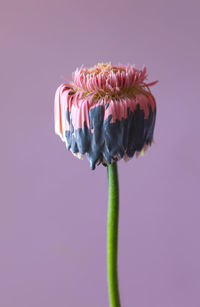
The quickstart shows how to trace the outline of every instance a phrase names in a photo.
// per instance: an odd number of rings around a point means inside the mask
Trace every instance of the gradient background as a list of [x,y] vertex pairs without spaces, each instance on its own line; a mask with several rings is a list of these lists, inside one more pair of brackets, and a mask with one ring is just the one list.
[[106,275],[106,227],[107,205],[107,181],[106,168],[100,166],[94,171],[90,171],[88,160],[80,161],[67,151],[58,136],[54,135],[53,109],[55,89],[80,65],[92,66],[101,61],[126,64],[147,65],[150,81],[158,79],[160,83],[151,89],[157,100],[158,108],[155,136],[155,143],[143,158],[134,159],[128,163],[120,162],[119,169],[121,192],[119,247],[119,270],[122,307],[200,307],[200,301],[200,168],[199,119],[200,105],[199,101],[200,77],[199,1],[168,0],[112,1],[58,1],[1,1],[0,25],[1,61],[1,86],[0,123],[1,127],[0,218],[0,307],[79,307],[108,307]]

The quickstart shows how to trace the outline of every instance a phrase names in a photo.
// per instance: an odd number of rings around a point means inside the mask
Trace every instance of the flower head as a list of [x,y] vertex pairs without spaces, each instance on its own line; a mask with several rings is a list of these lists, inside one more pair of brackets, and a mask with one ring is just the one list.
[[87,155],[92,170],[100,163],[106,165],[121,159],[127,160],[140,153],[144,152],[148,146],[152,144],[156,113],[156,103],[154,98],[150,91],[149,87],[158,82],[146,83],[146,66],[141,71],[134,66],[124,66],[120,65],[114,66],[109,63],[101,63],[91,68],[80,67],[72,74],[73,80],[68,83],[64,83],[57,89],[55,97],[55,131],[66,144],[67,149],[80,159]]

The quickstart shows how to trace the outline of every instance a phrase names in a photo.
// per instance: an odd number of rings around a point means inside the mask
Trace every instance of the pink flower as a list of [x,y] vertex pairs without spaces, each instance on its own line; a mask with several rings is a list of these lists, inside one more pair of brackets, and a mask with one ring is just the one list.
[[66,144],[67,149],[72,151],[73,154],[79,158],[83,158],[86,154],[90,162],[91,170],[101,163],[105,165],[110,164],[121,159],[127,160],[140,153],[145,151],[148,146],[152,144],[156,113],[156,103],[154,98],[150,91],[149,87],[158,82],[146,83],[147,76],[145,67],[141,70],[136,69],[135,66],[114,66],[109,63],[105,64],[101,63],[89,69],[82,67],[73,73],[73,81],[63,84],[57,89],[55,97],[55,131]]

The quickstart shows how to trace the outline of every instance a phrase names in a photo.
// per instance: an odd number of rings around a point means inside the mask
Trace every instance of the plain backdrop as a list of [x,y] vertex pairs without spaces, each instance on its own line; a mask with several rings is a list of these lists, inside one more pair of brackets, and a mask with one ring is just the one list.
[[152,89],[157,101],[157,116],[155,132],[155,144],[150,148],[145,156],[119,163],[120,189],[119,258],[120,288],[122,307],[200,307],[200,301],[200,168],[199,119],[200,107],[199,94],[200,70],[199,1],[173,0],[126,0],[76,1],[19,0],[15,1],[1,1],[0,10],[0,158],[0,307],[108,307],[106,263],[107,176],[105,167],[101,166],[91,172],[87,159],[80,161],[72,155],[54,132],[53,109],[56,88],[67,78],[71,78],[72,71],[81,65],[92,66],[99,62],[134,64],[140,69],[145,64],[148,70],[149,81],[160,80]]

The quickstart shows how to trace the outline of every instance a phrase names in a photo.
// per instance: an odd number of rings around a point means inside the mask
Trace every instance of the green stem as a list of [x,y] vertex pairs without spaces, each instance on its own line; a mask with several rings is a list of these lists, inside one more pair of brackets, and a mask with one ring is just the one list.
[[107,230],[107,258],[108,280],[108,285],[109,297],[110,307],[120,307],[120,301],[118,285],[117,261],[118,251],[118,227],[119,205],[119,194],[118,179],[117,162],[112,164],[108,165],[107,169],[108,171],[109,195],[108,209]]

